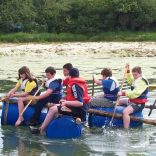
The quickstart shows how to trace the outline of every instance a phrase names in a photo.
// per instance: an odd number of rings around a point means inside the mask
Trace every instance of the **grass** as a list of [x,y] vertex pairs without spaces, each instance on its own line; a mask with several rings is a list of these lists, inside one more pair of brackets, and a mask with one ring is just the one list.
[[156,41],[156,32],[134,32],[123,31],[119,32],[103,32],[99,34],[85,35],[81,34],[63,33],[58,34],[56,33],[22,33],[24,32],[16,33],[4,34],[0,34],[0,42],[13,43],[18,43],[37,42],[74,42],[78,41],[82,42],[93,41]]

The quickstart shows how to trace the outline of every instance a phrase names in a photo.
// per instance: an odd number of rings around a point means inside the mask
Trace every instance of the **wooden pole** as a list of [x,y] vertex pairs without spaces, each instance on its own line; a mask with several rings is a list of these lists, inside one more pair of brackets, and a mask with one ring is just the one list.
[[92,98],[94,95],[94,84],[95,86],[94,80],[94,76],[92,76]]
[[[120,101],[120,97],[118,97],[115,105],[114,110],[111,121],[110,121],[109,125],[112,126],[112,124],[116,110],[116,108]],[[127,72],[127,68],[125,67],[124,75],[123,76],[121,85],[121,89],[120,89],[122,93],[122,90],[125,79]]]
[[[148,124],[156,126],[156,120],[152,119],[139,118],[139,117],[134,116],[130,116],[130,118],[132,121],[136,121]],[[89,109],[88,112],[89,113],[97,115],[102,116],[112,117],[113,115],[113,113],[112,112],[100,111],[102,110]],[[114,118],[122,119],[122,114],[116,114],[115,113]]]
[[28,107],[31,103],[33,99],[33,97],[37,95],[42,87],[44,86],[45,81],[43,81],[41,85],[36,92],[32,98],[27,104],[20,115],[21,116],[23,116],[23,114]]

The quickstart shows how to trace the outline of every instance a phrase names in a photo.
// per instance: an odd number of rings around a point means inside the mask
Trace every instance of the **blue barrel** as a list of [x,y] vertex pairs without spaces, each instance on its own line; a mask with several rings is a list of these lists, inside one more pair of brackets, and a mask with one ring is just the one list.
[[[15,125],[16,120],[17,121],[19,113],[18,110],[18,104],[16,103],[9,103],[9,104],[7,109],[7,105],[4,101],[3,103],[1,118],[1,124],[4,125],[5,112],[6,112],[8,108],[8,110],[6,117],[6,124],[9,125]],[[33,106],[29,106],[24,113],[24,120],[21,125],[25,125],[25,122],[31,118],[34,112],[34,108]],[[41,113],[40,120],[41,124],[43,122],[45,117],[47,113]]]
[[[90,127],[101,127],[106,126],[106,128],[109,124],[111,120],[111,117],[107,117],[95,115],[93,114],[89,114],[88,122]],[[123,127],[123,121],[122,119],[118,119],[114,118],[113,121],[112,126],[115,127]],[[136,121],[131,121],[130,123],[130,127],[137,127],[142,126],[142,122]],[[114,112],[114,108],[109,108],[99,107],[95,107],[97,108],[93,108],[97,110],[102,110],[108,112]],[[126,108],[122,106],[117,106],[116,109],[116,113],[121,114],[122,114],[124,109]],[[143,116],[142,112],[139,112],[131,114],[135,116],[137,117],[142,118],[143,118]]]
[[82,133],[82,125],[80,124],[76,124],[74,119],[72,119],[74,118],[70,116],[66,116],[64,115],[60,117],[55,119],[56,120],[51,121],[51,122],[48,126],[46,130],[46,135],[48,138],[59,139],[68,139],[81,137]]

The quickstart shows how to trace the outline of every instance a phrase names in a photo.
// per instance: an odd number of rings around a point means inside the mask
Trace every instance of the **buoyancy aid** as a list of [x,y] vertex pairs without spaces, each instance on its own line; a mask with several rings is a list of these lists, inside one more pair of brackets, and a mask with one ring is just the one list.
[[83,78],[71,78],[69,81],[67,88],[67,96],[64,98],[69,101],[73,101],[76,100],[74,96],[73,95],[72,91],[72,87],[75,83],[76,84],[80,87],[82,88],[83,92],[83,103],[87,104],[89,102],[90,98],[88,94],[88,90],[86,82]]
[[[25,79],[25,80],[20,79],[19,82],[20,80],[20,86],[21,84],[20,89],[25,92],[26,85],[28,84],[29,81],[30,83],[29,79]],[[33,81],[36,83],[36,87],[31,90],[31,92],[29,92],[29,95],[34,95],[38,89],[38,84],[36,79],[34,77]],[[38,95],[41,93],[39,92],[37,95]]]
[[[148,88],[149,84],[148,81],[144,78],[142,76],[141,80],[145,82],[147,86],[147,87],[143,93],[138,97],[134,99],[130,99],[130,103],[131,102],[138,104],[145,104],[147,101],[147,97],[149,90],[149,86]],[[134,90],[135,88],[135,80],[131,87],[131,90]]]
[[45,83],[45,88],[48,89],[51,82],[53,82],[57,81],[60,85],[56,90],[53,90],[52,94],[59,94],[57,93],[61,94],[59,93],[63,94],[61,93],[62,91],[62,87],[61,82],[62,84],[62,79],[57,75],[56,75],[51,79],[47,80]]
[[[119,91],[119,85],[118,81],[114,78],[113,77],[109,77],[104,80],[102,80],[103,89],[104,95],[104,97],[108,99],[108,100],[115,101],[117,100],[117,94]],[[114,82],[114,87],[113,85]],[[113,86],[113,90],[112,88]]]

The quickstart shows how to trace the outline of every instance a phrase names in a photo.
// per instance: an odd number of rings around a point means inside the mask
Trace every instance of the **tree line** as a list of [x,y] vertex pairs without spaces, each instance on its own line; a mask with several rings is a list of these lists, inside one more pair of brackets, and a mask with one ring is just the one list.
[[92,34],[109,31],[156,31],[156,0],[0,0],[0,32],[3,33],[20,32],[18,31],[27,32],[41,32],[60,33],[65,32],[69,33]]

